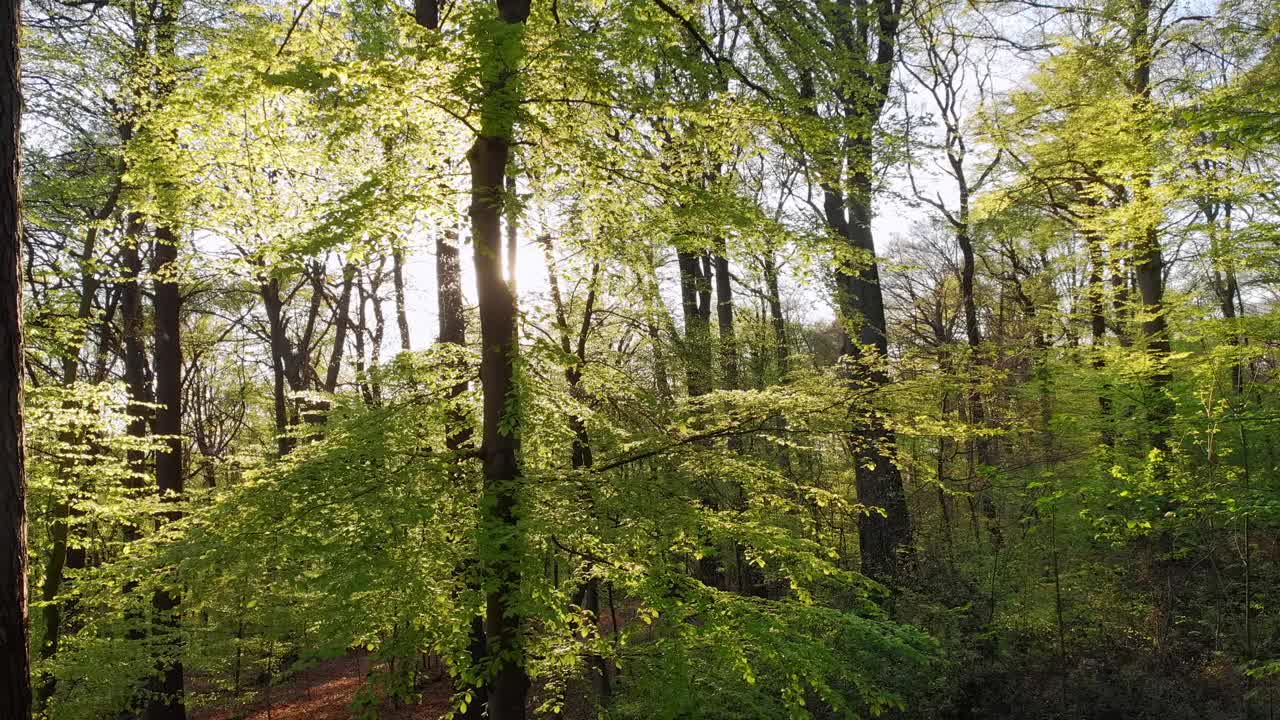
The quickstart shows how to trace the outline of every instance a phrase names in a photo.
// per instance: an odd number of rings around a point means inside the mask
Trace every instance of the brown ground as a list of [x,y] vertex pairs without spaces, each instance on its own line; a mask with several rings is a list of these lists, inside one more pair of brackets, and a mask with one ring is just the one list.
[[[355,694],[364,683],[370,668],[368,656],[353,653],[345,657],[329,660],[299,672],[289,680],[271,689],[269,702],[265,690],[256,702],[248,704],[230,703],[201,709],[191,715],[192,720],[348,720],[352,718],[351,703]],[[395,707],[384,705],[379,712],[379,720],[437,720],[448,708],[452,690],[447,679],[433,680],[423,691],[421,702],[413,706]]]

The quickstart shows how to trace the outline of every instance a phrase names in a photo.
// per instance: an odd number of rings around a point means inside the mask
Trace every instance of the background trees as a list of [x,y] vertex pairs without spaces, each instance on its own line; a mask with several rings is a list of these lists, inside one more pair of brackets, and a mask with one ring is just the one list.
[[357,711],[413,699],[442,667],[458,714],[495,716],[790,717],[886,713],[909,717],[1259,717],[1271,707],[1275,665],[1276,243],[1273,8],[1236,2],[1195,9],[1134,2],[1041,4],[678,2],[392,4],[364,0],[340,3],[37,3],[27,30],[26,320],[32,583],[41,590],[32,628],[39,710],[51,718],[183,715],[229,698],[261,695],[301,667],[362,647],[372,660]]

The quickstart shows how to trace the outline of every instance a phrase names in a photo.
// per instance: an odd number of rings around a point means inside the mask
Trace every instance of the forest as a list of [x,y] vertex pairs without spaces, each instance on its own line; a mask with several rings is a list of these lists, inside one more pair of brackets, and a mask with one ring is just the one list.
[[0,720],[428,720],[1033,719],[1272,720],[1280,687],[1280,6],[1269,0],[413,0],[0,0]]

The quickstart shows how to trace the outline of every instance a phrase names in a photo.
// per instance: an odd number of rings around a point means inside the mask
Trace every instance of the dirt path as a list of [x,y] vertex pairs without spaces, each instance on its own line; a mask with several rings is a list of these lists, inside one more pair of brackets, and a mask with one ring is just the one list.
[[[361,655],[350,655],[322,662],[311,668],[301,671],[287,682],[272,688],[270,702],[263,696],[257,702],[204,708],[191,715],[192,720],[351,720],[351,703],[356,692],[363,686],[369,667],[368,657]],[[385,706],[379,712],[379,720],[437,720],[448,708],[452,690],[447,680],[433,681],[424,691],[421,702],[415,705],[397,708]]]

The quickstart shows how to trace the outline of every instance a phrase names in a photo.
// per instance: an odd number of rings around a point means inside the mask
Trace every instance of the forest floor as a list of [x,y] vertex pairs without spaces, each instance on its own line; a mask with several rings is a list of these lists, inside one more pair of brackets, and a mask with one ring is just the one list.
[[[191,715],[192,720],[350,720],[352,716],[352,702],[359,689],[364,685],[371,666],[369,658],[362,654],[352,654],[344,657],[327,660],[300,671],[286,681],[272,688],[269,696],[263,691],[254,702],[242,703],[233,701],[199,709]],[[453,688],[446,677],[431,682],[423,689],[421,701],[413,705],[394,707],[387,704],[378,711],[381,720],[438,720],[448,709]]]

